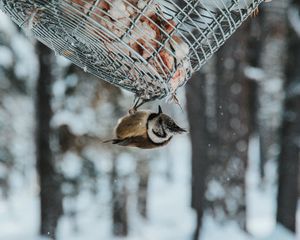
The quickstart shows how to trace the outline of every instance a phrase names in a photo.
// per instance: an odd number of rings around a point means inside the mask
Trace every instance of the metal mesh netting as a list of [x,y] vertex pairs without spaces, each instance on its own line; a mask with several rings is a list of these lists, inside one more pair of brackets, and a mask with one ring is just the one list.
[[94,74],[104,80],[133,92],[140,98],[150,100],[165,97],[172,94],[190,78],[193,72],[199,69],[225,41],[258,6],[263,0],[124,0],[0,0],[0,8],[12,18],[17,24],[30,31],[39,40],[47,45],[58,54],[66,57],[86,71]]

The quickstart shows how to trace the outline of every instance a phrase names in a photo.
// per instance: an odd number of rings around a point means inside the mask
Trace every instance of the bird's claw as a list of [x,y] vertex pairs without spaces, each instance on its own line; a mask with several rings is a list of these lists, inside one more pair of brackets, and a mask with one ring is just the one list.
[[258,16],[259,12],[259,8],[258,7],[255,9],[254,10],[251,14],[251,18],[252,16],[253,18]]
[[133,108],[129,109],[129,112],[128,110],[129,115],[134,115],[132,114],[136,113],[137,109],[135,107],[131,107]]
[[144,99],[138,98],[135,100],[135,102],[132,108],[130,109],[129,109],[128,113],[131,115],[137,112],[137,109],[147,102],[149,101]]
[[171,97],[171,102],[173,102],[178,106],[180,106],[178,107],[182,110],[180,111],[183,111],[183,109],[179,100],[175,92]]

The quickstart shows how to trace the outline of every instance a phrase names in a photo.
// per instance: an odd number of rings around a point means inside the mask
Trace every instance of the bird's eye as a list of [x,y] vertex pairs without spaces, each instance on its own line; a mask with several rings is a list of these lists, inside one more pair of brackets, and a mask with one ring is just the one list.
[[162,119],[160,117],[159,120],[158,119],[160,126],[162,123]]

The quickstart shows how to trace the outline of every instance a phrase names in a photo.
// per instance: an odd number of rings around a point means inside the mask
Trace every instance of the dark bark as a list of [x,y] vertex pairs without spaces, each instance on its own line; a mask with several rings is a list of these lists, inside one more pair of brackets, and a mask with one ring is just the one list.
[[279,165],[278,170],[279,175],[277,203],[277,222],[281,224],[290,230],[294,232],[296,231],[296,218],[298,195],[298,186],[299,164],[299,147],[296,142],[299,137],[300,133],[299,120],[300,122],[300,95],[295,99],[287,100],[285,106],[287,111],[292,111],[295,115],[293,120],[287,119],[284,120],[282,131],[282,149],[279,158]]
[[[264,13],[263,9],[260,9],[259,15],[251,19],[251,21],[247,46],[246,54],[246,58],[249,66],[259,68],[260,66],[260,62],[263,43],[261,39],[263,39],[262,35],[264,34],[262,26],[264,22]],[[249,117],[249,134],[259,133],[260,127],[257,120],[258,116],[259,103],[258,99],[259,95],[259,90],[260,86],[259,81],[262,79],[257,79],[257,76],[251,76],[248,80],[249,94],[249,112],[251,113]],[[266,156],[264,156],[265,150],[264,148],[265,144],[260,144],[260,159],[266,159]],[[264,176],[264,161],[260,161],[260,175]],[[250,78],[253,77],[254,79]]]
[[[251,106],[249,102],[249,84],[244,75],[244,68],[247,63],[247,34],[244,34],[249,31],[249,25],[245,24],[217,53],[216,61],[212,61],[204,68],[202,73],[195,74],[193,79],[188,82],[186,91],[187,97],[187,107],[190,126],[192,149],[192,207],[197,211],[197,226],[194,235],[194,240],[198,239],[201,226],[203,213],[208,210],[221,222],[230,219],[235,220],[244,230],[246,225],[245,180],[245,172],[248,159],[247,153],[250,124],[250,114]],[[224,189],[224,196],[218,196],[214,195],[214,190],[209,187],[211,183],[217,183],[220,187]],[[226,205],[229,203],[234,205]]]
[[196,214],[197,214],[196,225],[195,231],[193,235],[193,240],[198,240],[200,236],[200,232],[203,220],[203,212],[199,211],[197,211]]
[[15,163],[14,162],[14,158],[10,151],[8,147],[0,147],[0,165],[5,171],[1,174],[0,179],[0,199],[2,196],[5,200],[9,199],[10,191],[10,177],[9,179],[10,174],[13,169]]
[[248,90],[249,96],[248,94],[249,100],[249,112],[251,113],[249,117],[249,133],[254,133],[256,132],[258,127],[257,124],[257,120],[256,118],[258,106],[257,102],[258,92],[258,85],[256,81],[249,80],[247,83],[248,84],[249,92]]
[[40,182],[41,227],[40,230],[41,235],[45,236],[49,236],[55,240],[55,233],[59,218],[62,213],[62,197],[60,187],[60,180],[55,170],[53,157],[50,145],[51,131],[50,124],[50,120],[52,116],[51,103],[51,84],[53,80],[51,62],[52,55],[50,49],[38,42],[37,49],[40,62],[40,75],[37,83],[36,96],[36,118],[37,122],[36,137],[36,148],[37,164]]
[[192,181],[191,185],[192,197],[191,201],[192,207],[196,211],[197,215],[197,225],[194,236],[195,240],[199,238],[199,231],[201,227],[201,222],[204,210],[204,199],[206,187],[206,171],[209,164],[207,154],[208,142],[206,123],[206,108],[205,85],[205,77],[203,73],[196,73],[192,78],[187,85],[186,90],[187,108],[188,116],[190,127],[190,133],[192,148]]
[[124,237],[128,235],[128,218],[127,207],[128,191],[125,184],[124,179],[121,179],[117,171],[116,165],[118,160],[117,161],[117,157],[115,154],[113,161],[113,167],[111,175],[111,179],[112,199],[112,212],[113,228],[113,232],[115,236]]
[[[299,156],[300,116],[300,94],[294,91],[295,87],[300,85],[300,79],[299,81],[300,71],[298,64],[300,60],[300,38],[290,27],[289,31],[288,50],[288,60],[286,68],[286,95],[284,109],[284,115],[281,134],[281,151],[279,157],[279,163],[278,172],[279,176],[278,183],[279,184],[277,200],[277,222],[294,232],[296,231],[296,218],[299,183]],[[298,0],[296,2],[298,9],[300,6],[300,1]]]
[[264,74],[259,91],[259,112],[258,116],[260,144],[260,172],[262,180],[265,178],[265,173],[264,168],[267,161],[276,157],[272,150],[279,143],[279,129],[281,122],[280,114],[272,109],[271,104],[281,105],[283,103],[282,88],[275,88],[273,89],[269,87],[275,84],[278,86],[283,83],[284,75],[285,60],[284,56],[286,56],[286,40],[287,18],[286,14],[287,10],[288,1],[274,0],[272,3],[264,5],[262,20],[262,26],[263,32],[261,37],[262,41],[262,48],[260,56],[260,64]]
[[244,75],[244,69],[247,63],[247,57],[246,53],[247,47],[247,33],[249,30],[249,24],[245,23],[227,42],[217,53],[216,69],[217,81],[217,118],[218,134],[217,156],[214,160],[213,165],[210,169],[207,181],[211,183],[216,183],[220,185],[224,192],[220,195],[215,195],[213,188],[208,194],[208,202],[213,213],[219,221],[224,221],[230,219],[236,221],[244,230],[246,226],[245,177],[245,173],[248,159],[247,151],[248,147],[250,118],[249,101],[249,84]]
[[138,161],[137,170],[139,176],[138,193],[138,201],[137,199],[138,209],[139,213],[145,218],[147,218],[148,203],[147,198],[148,200],[148,194],[149,176],[150,174],[149,163],[147,159],[146,160],[142,160]]

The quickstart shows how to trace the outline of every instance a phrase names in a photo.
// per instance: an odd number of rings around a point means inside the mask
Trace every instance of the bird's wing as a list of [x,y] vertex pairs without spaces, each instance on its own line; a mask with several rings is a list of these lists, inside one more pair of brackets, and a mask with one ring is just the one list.
[[122,139],[116,139],[111,143],[116,144],[117,144],[121,146],[131,146],[140,147],[137,145],[139,145],[146,140],[145,139],[145,138],[141,136],[138,136],[134,137],[130,137]]
[[136,147],[144,149],[151,149],[164,146],[165,145],[171,140],[171,138],[164,142],[165,143],[156,144],[148,140],[146,136],[134,136],[136,137],[131,137],[123,139],[116,139],[112,141],[112,144],[117,144],[121,146]]
[[151,113],[144,111],[139,111],[131,115],[126,116],[122,119],[121,120],[116,129],[116,134],[117,138],[122,139],[137,136],[141,136],[145,134],[146,132],[146,126],[148,117]]

